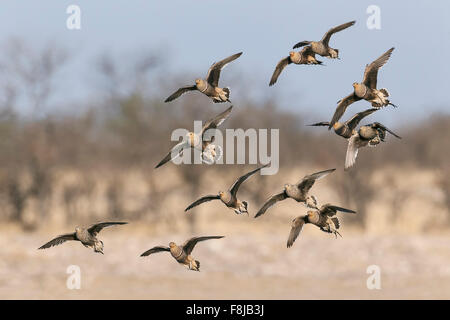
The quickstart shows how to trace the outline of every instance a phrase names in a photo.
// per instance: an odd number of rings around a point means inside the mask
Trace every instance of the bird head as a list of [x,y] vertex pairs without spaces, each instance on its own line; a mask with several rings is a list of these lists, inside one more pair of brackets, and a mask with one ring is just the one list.
[[309,210],[307,211],[305,216],[303,216],[303,218],[305,221],[306,222],[307,222],[309,217],[313,215],[314,215],[315,212],[313,210]]
[[342,127],[342,123],[338,122],[335,122],[333,125],[333,129],[337,130],[338,129],[341,127]]
[[352,84],[353,88],[356,88],[358,84],[359,83],[355,82]]
[[177,245],[173,242],[170,242],[169,245],[170,248],[175,248],[176,246]]
[[291,58],[295,55],[295,51],[291,51],[290,50],[289,55]]
[[77,226],[75,229],[75,232],[77,232],[81,231],[81,228]]
[[196,79],[195,82],[197,90],[202,91],[200,92],[204,92],[207,88],[208,86],[207,82],[202,79]]

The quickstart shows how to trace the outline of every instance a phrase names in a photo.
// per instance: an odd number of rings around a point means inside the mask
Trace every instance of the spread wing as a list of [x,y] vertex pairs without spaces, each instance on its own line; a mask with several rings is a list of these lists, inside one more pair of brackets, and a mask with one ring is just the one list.
[[220,199],[220,196],[218,195],[208,195],[202,197],[191,204],[184,210],[185,212],[193,208],[194,207],[199,205],[205,202],[206,202],[214,200]]
[[292,246],[295,241],[300,233],[305,223],[304,216],[302,216],[295,218],[292,222],[291,226],[291,230],[287,241],[287,246],[288,248]]
[[39,249],[45,249],[62,244],[63,243],[70,240],[76,240],[75,233],[71,233],[67,234],[61,235],[55,238],[38,248]]
[[331,30],[327,31],[321,40],[322,43],[326,45],[328,45],[330,38],[334,33],[341,31],[355,24],[356,21],[352,21],[345,23],[330,29]]
[[88,229],[88,232],[95,236],[96,235],[100,232],[103,228],[115,225],[123,225],[128,223],[126,222],[101,222],[103,223],[99,223],[91,225]]
[[221,125],[229,116],[232,110],[233,106],[231,106],[223,112],[218,115],[212,119],[208,120],[204,125],[202,129],[201,135],[203,138],[203,136],[207,130],[211,129],[215,129]]
[[314,173],[310,175],[305,176],[304,178],[297,183],[299,189],[305,194],[309,191],[314,184],[316,180],[318,180],[326,176],[337,169],[334,168]]
[[159,168],[160,167],[166,163],[176,158],[181,154],[183,150],[189,147],[188,141],[184,140],[173,147],[169,152],[155,167],[155,168]]
[[145,256],[149,256],[151,254],[165,251],[170,252],[170,248],[165,246],[156,246],[146,251],[140,255],[141,257]]
[[302,41],[300,42],[299,42],[293,46],[293,50],[294,49],[304,46],[308,45],[312,42],[310,41]]
[[399,139],[400,139],[402,138],[395,133],[380,123],[378,122],[373,123],[375,124],[376,128],[378,128],[384,130],[388,132],[394,136]]
[[347,107],[351,104],[357,101],[362,100],[353,93],[351,93],[351,94],[344,98],[339,101],[329,126],[329,129],[340,119],[345,112]]
[[346,154],[345,165],[345,170],[349,169],[351,167],[355,164],[359,148],[363,146],[363,145],[358,133],[357,133],[353,135],[349,138],[349,140]]
[[376,89],[377,83],[377,78],[378,70],[387,62],[391,55],[394,49],[394,47],[392,47],[377,59],[370,64],[366,66],[364,74],[363,83],[364,84],[368,87],[374,89]]
[[278,63],[274,71],[270,81],[269,84],[269,86],[271,86],[275,84],[279,76],[283,70],[287,65],[292,63],[289,56],[288,57],[281,59]]
[[220,77],[220,73],[223,68],[229,63],[236,59],[242,55],[242,52],[240,52],[213,64],[208,71],[207,78],[207,82],[213,86],[216,87],[218,86],[218,82]]
[[281,201],[287,198],[287,196],[285,192],[283,190],[282,192],[272,195],[264,204],[259,210],[255,216],[255,218],[256,218],[264,214],[267,210],[269,208],[275,204],[276,202]]
[[379,109],[373,108],[357,113],[353,117],[346,121],[346,123],[345,123],[351,131],[352,130],[356,128],[356,127],[363,118],[369,115],[378,110]]
[[320,214],[325,215],[331,217],[335,215],[339,210],[339,212],[352,213],[357,213],[353,210],[344,208],[337,206],[336,206],[329,204],[324,204],[320,209]]
[[191,254],[191,253],[195,246],[198,242],[213,239],[219,239],[225,237],[223,236],[204,236],[200,237],[195,237],[188,240],[182,245],[183,249],[188,255]]
[[190,86],[182,87],[180,88],[167,98],[164,102],[169,102],[179,97],[183,94],[189,91],[197,90],[196,86],[194,85],[195,86]]
[[268,166],[268,164],[265,165],[251,171],[240,177],[236,180],[229,190],[232,195],[235,196],[236,196],[238,190],[241,184],[249,177],[263,168]]

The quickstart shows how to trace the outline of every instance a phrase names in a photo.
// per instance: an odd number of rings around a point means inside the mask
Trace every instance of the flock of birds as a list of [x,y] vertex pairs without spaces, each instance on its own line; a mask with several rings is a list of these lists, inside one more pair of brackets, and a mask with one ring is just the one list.
[[[378,71],[388,60],[395,48],[391,48],[374,61],[366,66],[362,82],[353,82],[353,92],[339,101],[334,114],[330,122],[318,122],[309,126],[325,126],[333,129],[336,134],[348,140],[348,144],[345,162],[345,171],[354,166],[359,148],[367,146],[375,146],[385,141],[386,131],[398,138],[399,136],[378,122],[357,127],[362,119],[380,109],[389,105],[397,107],[388,100],[389,94],[386,88],[377,89]],[[310,210],[304,215],[298,216],[292,221],[287,243],[288,248],[293,245],[305,224],[312,224],[324,232],[339,235],[340,222],[336,215],[339,212],[356,214],[355,211],[330,204],[319,206],[317,198],[309,192],[316,181],[336,170],[330,169],[307,175],[295,184],[286,183],[281,191],[269,197],[256,214],[255,218],[260,217],[274,204],[289,198],[304,204]],[[285,67],[290,64],[322,65],[322,62],[316,59],[315,54],[332,59],[339,59],[339,50],[330,47],[329,42],[332,35],[355,24],[355,20],[329,29],[320,41],[302,41],[294,45],[294,49],[304,47],[300,52],[292,51],[278,63],[268,85],[274,85]],[[216,160],[217,151],[212,133],[231,115],[232,105],[223,112],[206,122],[199,133],[189,132],[183,141],[174,146],[169,152],[155,167],[158,168],[182,154],[184,150],[193,148],[201,151],[202,159]],[[242,51],[213,64],[209,69],[205,79],[195,79],[195,85],[181,87],[164,101],[169,102],[190,91],[199,91],[210,98],[215,103],[230,102],[230,88],[219,88],[220,71],[228,64],[241,56]],[[104,227],[126,224],[128,222],[102,222],[86,227],[77,227],[74,232],[58,236],[39,248],[44,249],[61,244],[70,240],[80,241],[85,247],[93,248],[94,252],[103,253],[104,243],[96,237]],[[186,208],[185,212],[203,203],[218,199],[228,208],[239,214],[248,213],[248,201],[237,199],[237,193],[242,183],[268,165],[264,165],[253,170],[238,178],[228,190],[201,197]],[[223,236],[204,236],[191,238],[181,245],[171,242],[166,246],[155,246],[140,255],[147,256],[151,254],[164,251],[169,252],[177,262],[186,266],[189,270],[200,271],[200,262],[191,257],[191,253],[198,242],[223,238]],[[360,100],[365,100],[371,103],[372,108],[358,113],[345,122],[339,122],[349,105]]]

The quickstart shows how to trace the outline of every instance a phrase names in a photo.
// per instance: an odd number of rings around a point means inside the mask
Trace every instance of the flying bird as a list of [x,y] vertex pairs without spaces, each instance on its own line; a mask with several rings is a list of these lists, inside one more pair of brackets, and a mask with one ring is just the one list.
[[370,64],[366,66],[362,83],[353,82],[354,91],[349,95],[339,101],[335,112],[329,125],[329,130],[340,119],[350,104],[363,99],[371,103],[373,108],[381,108],[389,105],[397,107],[388,100],[389,92],[384,88],[377,90],[377,82],[378,70],[388,61],[394,49],[394,47],[387,51],[377,59]]
[[115,225],[120,225],[127,224],[127,222],[103,222],[94,224],[86,228],[82,227],[76,227],[75,232],[61,235],[53,239],[37,249],[46,249],[55,246],[59,245],[67,241],[75,240],[76,241],[80,241],[84,246],[88,248],[90,247],[94,249],[94,251],[99,253],[104,254],[103,250],[104,246],[103,242],[97,238],[98,233],[104,228]]
[[272,206],[276,203],[285,199],[290,198],[295,200],[298,202],[303,202],[307,207],[312,208],[317,208],[317,200],[315,196],[309,194],[309,192],[316,180],[318,180],[326,176],[337,169],[330,169],[311,174],[306,176],[297,183],[295,184],[285,184],[283,190],[279,193],[272,195],[264,204],[259,210],[255,216],[256,218],[262,215]]
[[341,31],[355,24],[356,21],[351,21],[335,27],[326,32],[322,39],[319,41],[302,41],[294,45],[293,49],[295,49],[303,46],[310,45],[313,52],[322,56],[334,59],[335,58],[339,58],[339,50],[329,47],[329,41],[332,35],[337,32]]
[[[335,122],[333,126],[334,132],[338,135],[344,138],[349,139],[356,132],[355,129],[358,125],[361,120],[379,109],[371,108],[356,114],[350,119],[343,123],[339,122]],[[331,124],[328,122],[319,122],[317,123],[311,124],[308,126],[325,126],[327,127]]]
[[340,226],[339,219],[335,215],[339,212],[352,213],[356,213],[355,211],[336,206],[329,204],[324,204],[320,209],[312,210],[308,211],[306,215],[299,216],[293,220],[291,226],[291,230],[287,242],[287,247],[290,248],[296,240],[302,229],[305,224],[312,224],[318,227],[323,231],[329,233],[333,233],[337,238],[337,235],[341,236],[338,230]]
[[315,53],[312,51],[311,46],[306,46],[300,52],[291,51],[287,57],[280,60],[275,69],[272,76],[270,81],[269,86],[271,86],[275,84],[279,76],[283,70],[286,66],[292,63],[300,65],[303,64],[309,65],[313,65],[322,64],[322,61],[318,61],[315,57]]
[[200,271],[200,262],[192,257],[191,253],[198,242],[213,239],[219,239],[225,236],[204,236],[202,237],[194,237],[186,241],[183,245],[179,246],[176,243],[172,242],[169,243],[169,247],[163,246],[157,246],[152,248],[141,254],[141,257],[148,256],[154,253],[166,251],[170,253],[175,260],[179,263],[188,267],[189,270]]
[[221,71],[227,64],[233,61],[241,56],[242,52],[240,52],[213,64],[211,66],[208,71],[208,73],[205,80],[199,78],[195,80],[195,85],[189,86],[181,87],[165,100],[165,102],[169,102],[179,97],[183,94],[187,92],[197,90],[209,97],[216,103],[231,102],[229,99],[230,92],[230,88],[222,88],[218,87],[218,84]]
[[375,147],[381,142],[385,142],[386,131],[394,136],[399,139],[402,138],[396,134],[383,125],[375,121],[374,123],[363,126],[360,127],[349,139],[346,155],[345,164],[345,170],[347,170],[355,164],[357,155],[360,148],[367,146]]
[[174,146],[164,158],[157,164],[155,168],[159,168],[166,163],[174,159],[182,154],[183,150],[190,148],[193,148],[202,151],[202,153],[206,151],[209,157],[212,157],[216,155],[215,147],[211,145],[214,140],[214,136],[209,137],[212,129],[213,130],[217,129],[229,116],[232,110],[233,106],[231,106],[215,117],[207,121],[203,126],[201,132],[197,134],[193,132],[189,132],[183,140],[183,141]]
[[237,193],[239,188],[242,183],[252,175],[259,171],[263,168],[268,166],[268,164],[251,171],[240,177],[239,177],[229,189],[229,190],[225,192],[221,191],[216,195],[207,195],[202,197],[191,204],[185,209],[185,212],[205,202],[216,200],[221,200],[228,208],[233,209],[236,214],[248,213],[248,201],[242,201],[237,198]]

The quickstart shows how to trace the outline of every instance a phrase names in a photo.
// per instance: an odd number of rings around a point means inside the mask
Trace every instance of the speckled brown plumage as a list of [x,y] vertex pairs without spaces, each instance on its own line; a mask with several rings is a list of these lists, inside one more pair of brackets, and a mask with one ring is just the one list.
[[351,21],[332,28],[328,30],[320,41],[302,41],[294,45],[293,48],[294,49],[307,45],[310,45],[313,52],[320,55],[325,57],[334,59],[339,57],[339,50],[329,47],[329,41],[332,35],[337,32],[341,31],[355,24],[356,21]]
[[297,238],[305,224],[312,224],[318,227],[323,231],[328,233],[332,233],[336,236],[341,234],[337,231],[340,227],[340,223],[337,217],[335,217],[337,212],[356,213],[355,211],[348,209],[329,204],[324,204],[320,209],[312,210],[308,211],[306,215],[299,216],[294,219],[291,224],[291,230],[287,242],[287,248],[291,247]]
[[265,165],[253,170],[238,178],[232,186],[225,192],[221,191],[216,195],[210,195],[204,196],[195,201],[186,208],[185,213],[194,207],[206,202],[214,200],[221,200],[228,208],[233,209],[236,214],[248,213],[248,201],[242,201],[237,198],[237,193],[240,186],[244,181],[252,175],[259,171],[263,168],[269,165]]
[[388,98],[390,93],[384,88],[380,89],[376,89],[378,71],[389,59],[394,49],[395,48],[391,48],[370,64],[366,66],[362,83],[353,82],[354,91],[346,97],[339,101],[331,121],[330,120],[329,129],[341,118],[350,104],[363,99],[371,103],[373,108],[381,108],[390,105],[395,107]]
[[323,63],[315,58],[315,53],[312,51],[311,46],[306,46],[299,52],[291,51],[288,56],[280,60],[277,65],[274,71],[268,86],[271,86],[275,84],[279,76],[283,70],[286,66],[292,63],[300,65],[302,64],[309,65],[319,65]]
[[298,202],[303,202],[308,207],[313,208],[317,208],[317,199],[313,195],[309,195],[309,192],[316,180],[318,180],[326,176],[336,169],[330,169],[311,174],[306,176],[297,183],[295,184],[285,184],[283,191],[273,195],[269,198],[259,210],[255,216],[256,218],[262,215],[272,206],[276,203],[285,199],[290,198],[295,200]]
[[243,54],[240,52],[224,59],[216,63],[213,63],[209,69],[206,79],[195,79],[195,85],[182,87],[176,91],[165,100],[165,102],[169,102],[179,97],[183,94],[187,92],[197,90],[209,97],[216,103],[227,102],[231,102],[229,98],[230,92],[230,88],[221,88],[218,86],[221,70],[229,63],[240,57]]
[[100,223],[94,224],[88,227],[76,227],[75,232],[61,235],[55,238],[38,248],[39,249],[45,249],[62,244],[63,243],[72,240],[79,241],[86,247],[91,247],[95,250],[93,251],[104,254],[103,250],[104,246],[102,241],[96,238],[98,234],[103,228],[115,225],[120,225],[127,224],[127,222],[104,222]]
[[171,253],[172,257],[179,263],[188,267],[189,270],[200,271],[200,262],[192,257],[191,253],[198,242],[213,239],[220,239],[225,236],[203,236],[201,237],[194,237],[186,241],[183,245],[179,246],[174,242],[170,242],[168,247],[164,246],[156,246],[148,250],[141,254],[141,257],[149,256],[149,255],[154,253],[166,251]]
[[385,137],[387,132],[391,133],[394,136],[399,139],[402,138],[396,134],[383,125],[375,121],[374,123],[362,126],[348,139],[348,145],[346,154],[345,165],[345,170],[347,170],[355,164],[358,152],[359,149],[366,146],[376,147],[379,143],[384,142]]

